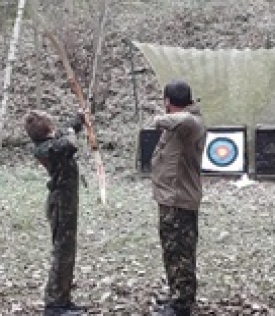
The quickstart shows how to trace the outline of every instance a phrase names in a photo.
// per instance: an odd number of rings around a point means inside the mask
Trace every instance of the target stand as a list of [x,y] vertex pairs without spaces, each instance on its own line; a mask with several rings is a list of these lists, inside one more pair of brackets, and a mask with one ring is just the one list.
[[248,165],[247,150],[247,130],[246,126],[219,126],[217,127],[208,128],[202,162],[202,173],[205,175],[239,175],[247,172]]
[[255,132],[255,178],[270,178],[275,179],[275,126],[263,125],[257,125]]

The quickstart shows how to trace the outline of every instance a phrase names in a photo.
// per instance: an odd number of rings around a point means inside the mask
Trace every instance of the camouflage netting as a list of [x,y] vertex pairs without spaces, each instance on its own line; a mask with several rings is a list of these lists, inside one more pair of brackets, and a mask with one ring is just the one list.
[[[184,2],[174,1],[161,3],[146,1],[124,3],[120,1],[111,1],[106,24],[106,30],[102,62],[102,72],[100,76],[100,92],[99,100],[103,105],[103,111],[98,112],[96,116],[98,134],[101,144],[109,144],[111,133],[113,145],[119,146],[119,150],[134,148],[134,136],[138,128],[137,123],[137,118],[133,119],[135,108],[131,79],[129,48],[121,42],[125,39],[188,48],[193,47],[198,49],[211,48],[242,48],[246,47],[255,48],[273,46],[274,37],[272,21],[273,9],[270,3],[266,1],[245,1],[233,6],[230,0],[226,5],[218,1],[208,1],[202,5],[200,1],[188,1]],[[35,68],[36,61],[34,45],[33,32],[30,21],[26,19],[22,32],[18,55],[19,57],[14,66],[11,95],[6,120],[5,136],[7,140],[16,139],[25,139],[25,135],[22,131],[21,119],[27,109],[36,107],[36,90],[37,80]],[[79,14],[75,16],[72,24],[71,39],[68,41],[61,4],[58,9],[44,6],[42,11],[49,21],[50,26],[67,44],[71,62],[85,91],[86,91],[91,71],[93,32],[93,19],[95,12],[91,11],[91,16],[87,15],[88,10],[85,6],[77,8]],[[42,103],[41,108],[50,112],[63,122],[74,109],[71,103],[77,103],[71,92],[59,60],[47,41],[43,41],[43,46],[40,51],[39,58],[42,71]],[[139,101],[144,107],[146,117],[154,111],[155,106],[161,105],[160,96],[160,87],[146,60],[137,52],[134,58],[137,76]],[[6,31],[5,46],[3,35],[1,39],[2,49],[1,78],[4,71],[5,58],[8,46],[9,32]]]
[[148,61],[155,73],[159,83],[162,88],[170,80],[174,78],[183,78],[191,84],[195,97],[199,97],[202,102],[201,108],[208,127],[219,126],[232,126],[245,125],[248,129],[250,160],[251,169],[253,169],[254,136],[256,124],[275,124],[274,91],[273,85],[275,72],[275,49],[262,49],[252,50],[247,48],[242,50],[232,49],[222,49],[212,50],[208,49],[200,50],[192,48],[188,49],[177,47],[155,45],[150,43],[144,43],[134,42],[134,44],[143,54]]

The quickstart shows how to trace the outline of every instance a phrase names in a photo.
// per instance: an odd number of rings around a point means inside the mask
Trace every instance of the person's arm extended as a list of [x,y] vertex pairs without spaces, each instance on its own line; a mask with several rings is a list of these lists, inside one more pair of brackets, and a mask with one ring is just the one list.
[[65,156],[70,157],[75,153],[77,152],[77,139],[75,131],[72,127],[67,129],[65,129],[67,130],[63,133],[57,136],[51,140],[50,153],[51,156],[56,156],[54,157],[65,155]]
[[161,115],[159,115],[155,116],[154,121],[154,125],[157,129],[172,130],[176,128],[177,126],[185,121],[188,121],[188,113],[181,112],[183,113],[172,113]]

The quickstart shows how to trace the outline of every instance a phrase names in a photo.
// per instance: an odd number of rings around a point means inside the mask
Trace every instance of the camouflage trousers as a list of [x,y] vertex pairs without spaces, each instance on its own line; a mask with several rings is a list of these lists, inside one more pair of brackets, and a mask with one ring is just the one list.
[[67,192],[71,196],[66,196],[66,192],[58,190],[50,192],[47,202],[47,217],[51,228],[53,248],[52,255],[52,260],[45,292],[45,306],[66,306],[71,300],[71,291],[73,279],[73,273],[75,264],[76,250],[77,221],[78,203],[78,197],[77,192]]
[[161,205],[159,205],[159,229],[160,237],[163,253],[163,259],[169,287],[170,287],[171,303],[178,309],[192,306],[195,301],[197,284],[196,279],[196,248],[198,237],[198,211],[193,210],[189,210]]

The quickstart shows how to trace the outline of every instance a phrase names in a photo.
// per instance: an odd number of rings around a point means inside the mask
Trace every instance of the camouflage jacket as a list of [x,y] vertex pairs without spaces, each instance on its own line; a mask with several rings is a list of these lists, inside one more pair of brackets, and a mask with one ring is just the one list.
[[50,191],[61,188],[73,189],[78,181],[78,168],[75,156],[77,150],[76,139],[76,135],[82,128],[82,122],[80,116],[77,116],[70,126],[56,132],[54,137],[49,137],[42,141],[35,143],[34,155],[38,160],[46,169],[51,178],[47,185]]

